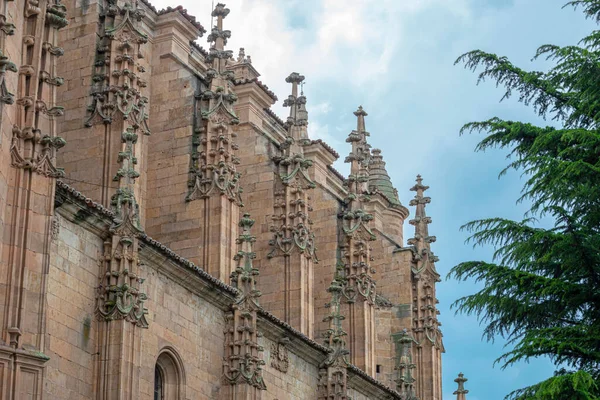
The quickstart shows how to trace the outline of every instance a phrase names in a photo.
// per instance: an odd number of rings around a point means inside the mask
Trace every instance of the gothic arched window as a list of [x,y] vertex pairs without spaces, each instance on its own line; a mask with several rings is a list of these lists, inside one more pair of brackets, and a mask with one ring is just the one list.
[[182,360],[172,348],[165,348],[160,353],[155,366],[154,379],[154,400],[181,400],[185,398],[185,379]]

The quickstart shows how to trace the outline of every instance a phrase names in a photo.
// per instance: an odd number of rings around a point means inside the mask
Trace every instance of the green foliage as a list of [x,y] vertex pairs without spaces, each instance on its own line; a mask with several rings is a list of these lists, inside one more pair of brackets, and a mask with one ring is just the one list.
[[[455,61],[474,71],[480,69],[478,82],[491,79],[505,88],[503,100],[517,94],[519,101],[531,107],[542,117],[551,117],[559,127],[540,127],[527,123],[497,118],[466,124],[460,132],[480,132],[486,134],[475,150],[482,151],[492,148],[508,149],[511,162],[499,175],[511,170],[520,170],[525,181],[520,201],[530,202],[531,206],[526,219],[520,222],[497,218],[474,221],[462,227],[473,234],[468,240],[476,246],[492,245],[495,249],[493,262],[471,261],[461,263],[452,269],[448,276],[460,280],[474,279],[485,283],[485,287],[477,293],[458,299],[454,304],[458,312],[477,315],[485,325],[484,336],[488,341],[500,336],[508,339],[508,350],[496,361],[504,368],[532,357],[547,356],[560,368],[553,377],[531,386],[511,393],[506,397],[518,400],[541,399],[600,399],[600,31],[594,31],[575,46],[544,45],[539,48],[534,58],[545,57],[554,64],[548,71],[526,71],[515,66],[507,58],[477,50],[462,55]],[[600,23],[600,0],[577,0],[566,4],[582,10],[586,16]],[[547,216],[555,223],[549,230],[536,226],[536,217]]]

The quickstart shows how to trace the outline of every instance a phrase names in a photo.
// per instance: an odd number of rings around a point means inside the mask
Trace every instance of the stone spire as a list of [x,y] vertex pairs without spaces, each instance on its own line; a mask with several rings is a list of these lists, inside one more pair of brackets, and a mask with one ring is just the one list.
[[[217,17],[217,22],[216,26],[213,26],[210,34],[208,35],[207,40],[210,43],[212,43],[211,48],[217,51],[224,51],[224,47],[227,43],[227,40],[231,37],[231,32],[228,30],[223,30],[223,21],[225,17],[229,14],[230,10],[222,3],[218,3],[214,9],[211,14],[212,17]],[[217,57],[216,59],[222,60],[226,60],[231,57]],[[212,53],[215,54],[214,50]]]
[[237,263],[235,270],[231,273],[231,283],[239,292],[238,297],[226,317],[228,327],[225,331],[225,345],[224,376],[231,386],[226,389],[239,396],[234,398],[256,398],[258,390],[267,390],[262,375],[262,367],[265,363],[261,357],[262,347],[258,344],[257,313],[261,308],[258,302],[261,293],[256,286],[256,278],[259,274],[259,270],[253,266],[253,260],[257,257],[252,247],[257,238],[251,234],[250,230],[255,222],[246,212],[238,224],[242,231],[237,241],[239,249],[234,258]]
[[421,175],[417,175],[416,184],[410,190],[416,192],[414,199],[410,201],[410,206],[416,206],[415,215],[414,219],[408,222],[415,227],[415,233],[414,237],[407,240],[408,244],[414,246],[417,254],[415,261],[416,264],[412,271],[418,275],[428,268],[435,277],[440,278],[435,269],[434,263],[439,260],[433,253],[430,248],[430,244],[436,241],[436,237],[428,234],[428,225],[432,222],[431,218],[427,216],[425,211],[426,205],[431,202],[431,198],[424,196],[424,192],[430,187],[422,184],[423,179]]
[[436,289],[435,284],[440,281],[440,277],[435,268],[435,263],[438,259],[431,250],[430,245],[436,240],[435,236],[429,236],[428,226],[431,222],[431,218],[426,215],[425,207],[431,202],[430,197],[425,197],[424,192],[430,187],[423,185],[421,176],[417,175],[416,183],[410,190],[416,192],[415,198],[409,204],[416,207],[415,216],[409,223],[415,227],[415,236],[406,242],[412,247],[411,274],[413,293],[413,325],[412,329],[415,339],[419,344],[416,355],[417,372],[431,371],[434,381],[433,386],[423,381],[416,382],[417,392],[420,398],[441,398],[441,355],[444,351],[437,307]]
[[135,181],[140,176],[139,172],[135,169],[137,162],[134,151],[134,147],[138,140],[138,136],[133,127],[128,127],[121,135],[122,148],[118,155],[117,159],[120,167],[113,179],[115,181],[119,183],[119,187],[111,199],[111,207],[117,217],[116,221],[111,228],[112,231],[121,230],[125,228],[132,232],[141,232],[141,228],[138,211],[138,206],[134,192]]
[[464,383],[469,380],[468,379],[464,377],[463,373],[462,372],[458,374],[458,379],[457,377],[454,381],[458,384],[458,388],[453,394],[457,395],[456,400],[466,400],[466,395],[469,391],[464,388]]
[[372,149],[372,157],[369,164],[369,190],[373,192],[377,191],[384,195],[391,204],[393,206],[401,206],[398,196],[398,191],[394,188],[385,166],[386,164],[381,153],[381,149]]
[[250,214],[245,213],[238,224],[242,230],[236,242],[240,248],[234,258],[237,263],[237,266],[230,276],[232,286],[239,290],[244,298],[244,301],[251,301],[254,308],[260,308],[258,300],[261,294],[259,290],[257,290],[255,277],[259,277],[259,270],[253,266],[253,261],[256,257],[256,253],[253,250],[253,245],[257,238],[251,234],[251,229],[256,220],[251,219]]
[[282,319],[311,338],[313,337],[314,317],[314,297],[311,292],[314,284],[312,280],[314,266],[317,262],[315,235],[312,231],[311,206],[311,192],[316,186],[309,173],[314,161],[304,158],[304,147],[311,144],[306,131],[307,125],[307,115],[305,108],[306,99],[303,95],[298,96],[298,86],[305,77],[293,71],[285,80],[292,85],[292,94],[285,100],[284,105],[290,108],[290,116],[287,122],[288,132],[284,142],[280,145],[281,153],[273,157],[278,178],[275,182],[275,192],[274,211],[270,228],[273,236],[269,243],[272,248],[268,255],[269,260],[282,255],[284,260],[277,259],[277,267],[283,269],[283,312]]
[[[111,139],[121,136],[123,152],[126,147],[131,147],[132,158],[126,164],[136,163],[136,143],[143,140],[138,135],[150,135],[147,108],[149,98],[144,94],[148,85],[146,78],[147,72],[143,55],[149,37],[143,32],[141,27],[145,12],[137,6],[137,2],[126,2],[122,5],[116,3],[106,8],[106,14],[101,27],[100,40],[97,49],[92,80],[92,101],[88,109],[89,114],[85,126],[95,131],[108,131]],[[114,195],[114,186],[110,181],[110,176],[114,176],[114,164],[105,161],[102,165],[103,172],[102,191],[100,195],[101,201],[105,205],[110,201],[113,209],[117,200]],[[131,193],[125,193],[127,184],[114,177],[113,181],[120,181],[117,196],[127,196]],[[125,136],[131,137],[136,136],[129,145],[125,140]],[[139,189],[133,185],[135,192],[139,194]],[[119,164],[123,162],[119,154]]]
[[223,19],[228,15],[230,10],[224,4],[218,3],[211,15],[217,18],[217,23],[208,36],[208,40],[211,44],[207,61],[212,63],[212,67],[207,72],[207,79],[209,83],[209,88],[201,93],[200,97],[204,103],[201,112],[201,117],[204,122],[199,129],[199,137],[195,138],[194,146],[200,146],[192,157],[196,160],[192,167],[193,179],[190,180],[190,192],[187,197],[187,201],[209,197],[214,194],[221,194],[241,206],[241,189],[239,185],[240,174],[236,172],[236,167],[239,163],[239,159],[234,155],[239,146],[232,140],[237,136],[230,126],[238,124],[239,120],[233,111],[233,104],[238,99],[232,89],[233,83],[233,72],[227,69],[227,61],[233,57],[233,51],[223,49],[232,32],[223,29]]
[[352,150],[344,161],[351,164],[351,171],[349,177],[344,183],[348,191],[348,195],[344,202],[345,207],[341,215],[344,234],[343,252],[346,269],[346,285],[344,289],[344,293],[350,301],[354,301],[359,295],[371,302],[375,300],[375,284],[371,276],[372,271],[368,264],[371,259],[369,242],[376,239],[369,226],[369,222],[374,217],[363,209],[365,203],[371,200],[368,191],[370,147],[366,140],[369,135],[365,130],[364,117],[368,114],[360,107],[354,113],[357,117],[357,129],[351,132],[346,141],[352,143]]
[[305,77],[296,72],[292,72],[286,79],[286,82],[292,84],[292,94],[285,99],[283,105],[285,107],[290,107],[290,114],[286,122],[288,129],[289,135],[293,140],[298,141],[308,139],[308,136],[306,127],[308,124],[308,113],[306,109],[306,99],[302,90],[299,96],[298,87],[304,81]]
[[235,141],[237,134],[232,127],[240,122],[233,109],[237,96],[233,91],[234,79],[234,72],[227,68],[234,52],[224,49],[231,32],[223,29],[223,20],[231,11],[219,2],[211,14],[216,18],[216,23],[208,37],[208,41],[211,45],[206,60],[211,66],[206,73],[207,87],[202,87],[196,97],[195,125],[192,140],[193,147],[188,185],[189,190],[186,198],[187,202],[199,200],[203,202],[198,211],[206,228],[200,233],[201,249],[199,264],[212,275],[224,282],[228,279],[234,267],[233,262],[234,243],[237,237],[238,227],[235,221],[239,221],[239,209],[243,206],[241,197],[242,189],[240,183],[241,174],[237,170],[240,161],[236,153],[239,147]]
[[330,311],[329,314],[323,321],[329,323],[329,327],[324,334],[325,341],[325,345],[330,351],[327,358],[320,366],[320,375],[318,387],[318,400],[343,400],[347,399],[347,368],[349,364],[347,357],[349,353],[346,347],[345,337],[348,336],[342,327],[342,321],[346,318],[341,314],[342,286],[339,275],[336,272],[336,276],[327,291],[331,294],[331,302],[327,305]]
[[343,234],[340,239],[340,261],[343,267],[342,293],[349,304],[349,333],[352,362],[371,376],[375,376],[375,327],[374,308],[376,296],[376,285],[373,276],[375,271],[370,265],[372,259],[370,242],[377,239],[369,226],[374,217],[364,210],[365,203],[370,202],[370,195],[368,191],[370,148],[365,137],[369,136],[365,129],[364,117],[368,114],[360,107],[354,114],[357,118],[357,129],[350,133],[347,140],[352,146],[352,150],[345,161],[351,164],[351,172],[344,184],[348,193],[344,201],[344,207],[340,215]]
[[351,164],[351,170],[348,184],[349,191],[360,197],[359,201],[369,201],[365,196],[368,195],[369,165],[371,156],[370,149],[367,139],[370,135],[365,129],[365,118],[368,114],[363,109],[361,105],[354,113],[357,118],[357,129],[352,131],[345,142],[351,143],[352,148],[350,154],[346,157],[345,162]]

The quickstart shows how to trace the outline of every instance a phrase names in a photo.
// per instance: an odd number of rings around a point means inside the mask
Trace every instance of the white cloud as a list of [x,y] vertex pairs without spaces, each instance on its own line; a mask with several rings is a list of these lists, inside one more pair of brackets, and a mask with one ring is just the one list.
[[325,101],[317,104],[307,104],[307,108],[310,117],[327,115],[331,110],[331,106],[329,102]]

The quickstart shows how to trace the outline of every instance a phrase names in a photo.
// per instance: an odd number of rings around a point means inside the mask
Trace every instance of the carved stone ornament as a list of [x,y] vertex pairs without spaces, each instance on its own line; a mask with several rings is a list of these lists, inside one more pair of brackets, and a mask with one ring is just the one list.
[[144,307],[144,303],[147,299],[147,295],[140,290],[140,286],[145,280],[136,274],[139,269],[139,261],[137,253],[137,238],[114,236],[105,242],[105,251],[102,262],[103,275],[101,276],[97,294],[96,314],[99,319],[109,321],[123,319],[143,328],[148,328],[146,317],[148,310]]
[[[313,209],[310,203],[311,199],[309,192],[317,186],[308,173],[313,164],[312,160],[306,159],[303,153],[302,147],[310,142],[307,138],[306,129],[307,119],[299,124],[296,104],[297,98],[298,84],[304,80],[303,76],[294,72],[285,81],[292,84],[292,93],[284,103],[285,107],[290,107],[290,122],[285,140],[280,146],[282,154],[272,158],[277,168],[276,173],[278,177],[275,195],[274,213],[271,219],[273,223],[270,227],[273,236],[269,243],[272,247],[272,251],[268,255],[269,259],[278,255],[290,256],[293,251],[297,251],[315,263],[318,262],[315,236],[311,229],[313,222],[310,217],[310,213]],[[301,96],[302,101],[306,104],[306,98]]]
[[111,208],[115,216],[114,220],[109,230],[111,235],[104,243],[104,256],[102,260],[102,273],[98,287],[96,307],[96,314],[99,319],[107,321],[124,319],[142,328],[148,328],[148,323],[146,317],[148,311],[144,304],[148,296],[140,289],[145,279],[139,275],[140,267],[138,247],[138,238],[142,231],[139,218],[139,207],[135,198],[134,191],[135,180],[140,176],[135,167],[137,163],[134,146],[137,142],[138,136],[133,127],[127,127],[121,134],[122,146],[117,158],[120,166],[113,180],[119,183],[119,187],[111,199]]
[[276,343],[272,343],[271,348],[271,366],[277,370],[287,374],[289,367],[289,359],[288,350],[286,346],[289,342],[289,338],[282,338]]
[[347,400],[347,368],[349,364],[348,359],[349,351],[346,347],[345,337],[348,335],[342,328],[342,322],[345,318],[341,313],[342,285],[337,278],[337,272],[335,277],[327,291],[331,294],[331,301],[326,305],[330,310],[329,314],[322,322],[328,322],[329,327],[323,335],[325,342],[325,346],[329,348],[329,352],[327,358],[321,363],[319,371],[318,394],[318,400]]
[[50,227],[51,239],[52,241],[56,241],[58,239],[60,232],[60,218],[58,215],[54,215],[51,220],[51,229]]
[[[10,148],[11,160],[11,165],[17,168],[29,169],[41,175],[48,177],[59,178],[64,176],[64,170],[60,168],[56,168],[53,162],[56,150],[64,146],[66,143],[64,139],[60,137],[51,137],[47,135],[41,136],[41,131],[28,128],[21,130],[15,125],[12,130],[13,135]],[[25,142],[31,142],[38,150],[33,158],[24,153]]]
[[364,206],[370,199],[370,193],[368,188],[370,147],[366,139],[369,135],[366,131],[364,117],[368,114],[360,107],[353,113],[357,118],[357,129],[350,132],[346,141],[352,144],[352,150],[345,162],[351,164],[350,174],[343,184],[348,190],[348,194],[344,200],[344,210],[338,215],[341,220],[343,234],[342,241],[340,245],[342,257],[337,268],[343,287],[342,293],[349,303],[353,303],[360,299],[371,305],[376,305],[376,283],[372,275],[376,272],[370,265],[372,259],[370,242],[377,239],[369,226],[374,217],[364,210]]
[[192,137],[192,154],[190,166],[190,178],[188,182],[188,193],[186,201],[209,198],[214,195],[224,196],[230,201],[242,206],[240,179],[241,175],[236,170],[236,166],[241,162],[235,153],[239,148],[235,140],[237,136],[232,127],[240,122],[233,109],[233,105],[237,99],[237,95],[232,90],[234,75],[233,71],[227,69],[227,62],[233,55],[233,51],[223,49],[232,32],[222,29],[223,19],[229,11],[223,4],[218,3],[213,12],[213,16],[217,17],[217,23],[208,36],[208,40],[211,44],[206,61],[212,64],[205,74],[208,86],[202,87],[195,97],[196,118],[194,120],[194,129]]
[[6,84],[6,73],[10,71],[15,73],[18,72],[16,65],[12,62],[3,54],[2,50],[0,50],[0,102],[7,104],[13,104],[15,100],[14,95],[8,91]]
[[223,376],[226,382],[231,385],[249,385],[259,390],[266,390],[266,385],[262,376],[262,366],[266,363],[262,358],[263,347],[258,343],[259,333],[257,329],[257,311],[261,308],[258,302],[261,293],[256,287],[256,278],[259,274],[259,270],[253,266],[252,260],[256,258],[256,254],[252,248],[257,238],[251,234],[250,230],[255,222],[248,213],[244,215],[239,224],[242,231],[237,241],[239,249],[235,257],[237,266],[231,276],[232,286],[239,290],[239,294],[230,311],[226,314],[225,345],[225,358],[223,364]]
[[140,47],[148,41],[148,36],[140,30],[139,25],[145,13],[134,4],[126,3],[120,8],[114,0],[109,0],[103,17],[104,25],[94,64],[95,72],[93,76],[92,103],[88,108],[89,116],[85,123],[85,127],[91,127],[97,123],[111,124],[114,118],[118,116],[128,122],[130,126],[146,135],[150,135],[147,110],[148,98],[141,93],[141,89],[147,87],[147,82],[142,78],[145,68],[135,60],[143,58]]

